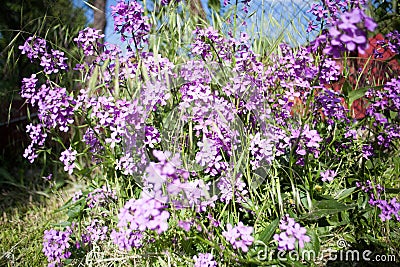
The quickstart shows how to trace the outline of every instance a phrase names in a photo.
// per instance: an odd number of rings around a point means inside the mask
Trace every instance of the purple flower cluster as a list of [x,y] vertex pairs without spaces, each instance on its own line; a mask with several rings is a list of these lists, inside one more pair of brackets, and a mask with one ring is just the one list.
[[210,253],[200,253],[197,255],[193,256],[193,260],[195,261],[194,266],[195,267],[217,267],[217,262],[213,259],[213,255]]
[[399,31],[396,30],[387,34],[385,39],[387,40],[385,46],[387,46],[387,49],[396,54],[400,54],[400,35]]
[[39,119],[41,119],[48,129],[59,127],[60,131],[67,132],[69,129],[69,125],[74,122],[73,118],[74,112],[73,106],[75,105],[75,101],[72,96],[69,95],[65,88],[58,87],[52,88],[46,85],[42,85],[38,93],[40,95],[44,97],[38,102],[39,110]]
[[199,56],[206,61],[213,61],[217,54],[220,59],[225,61],[230,62],[233,56],[231,50],[232,45],[235,43],[234,39],[226,39],[219,34],[217,30],[210,27],[206,29],[197,28],[193,33],[196,37],[193,43],[191,52],[195,55]]
[[233,198],[236,202],[240,203],[245,202],[245,198],[248,192],[246,189],[246,184],[242,181],[241,176],[243,175],[239,174],[238,174],[236,179],[232,181],[228,174],[226,174],[221,176],[217,185],[219,190],[220,190],[220,201],[222,202],[229,203]]
[[54,229],[49,230],[45,230],[44,233],[43,252],[47,258],[49,263],[48,266],[51,267],[62,266],[63,261],[71,256],[71,252],[69,251],[70,245],[69,243],[72,232],[71,228],[67,227],[66,231],[58,231]]
[[320,175],[322,178],[320,179],[324,182],[332,182],[333,180],[337,175],[336,171],[332,170],[326,170],[325,172],[321,172]]
[[228,223],[227,226],[227,231],[224,231],[222,234],[226,239],[233,247],[234,249],[238,249],[240,248],[243,252],[247,252],[248,251],[248,247],[251,246],[254,240],[254,237],[252,237],[253,227],[250,227],[246,226],[241,222],[239,222],[237,226],[233,227],[232,225]]
[[145,151],[145,123],[146,113],[141,105],[138,104],[138,100],[129,101],[121,99],[116,100],[111,96],[101,96],[97,97],[93,96],[89,96],[87,91],[81,90],[75,109],[80,109],[84,112],[89,113],[88,119],[90,119],[92,123],[96,125],[93,129],[88,131],[83,140],[88,144],[93,146],[92,154],[103,152],[103,147],[99,144],[102,139],[104,144],[109,145],[112,150],[118,145],[123,147],[123,154],[118,156],[116,163],[116,170],[120,170],[126,175],[131,175],[144,169],[147,162]]
[[[276,63],[268,67],[266,74],[273,75],[268,82],[271,87],[275,87],[278,85],[286,89],[285,96],[281,98],[286,101],[290,100],[293,101],[295,97],[300,97],[300,90],[305,91],[303,90],[310,87],[313,80],[318,72],[318,68],[315,64],[315,61],[308,51],[305,47],[301,47],[297,50],[293,49],[288,45],[283,43],[279,46],[281,55],[273,55],[272,58]],[[329,77],[327,81],[320,81],[326,83],[330,81]],[[335,70],[332,75],[336,75]]]
[[22,80],[21,97],[26,98],[28,103],[32,104],[32,106],[38,106],[38,116],[41,122],[41,123],[35,126],[31,124],[28,126],[27,130],[31,138],[31,144],[26,149],[24,155],[31,163],[37,158],[36,146],[43,146],[49,130],[54,129],[58,127],[60,131],[66,132],[69,130],[69,126],[73,121],[73,115],[74,113],[73,108],[75,102],[72,96],[69,96],[65,88],[56,87],[54,88],[50,87],[49,84],[43,84],[40,86],[37,85],[38,80],[34,74],[29,78],[25,78]]
[[151,126],[145,126],[145,138],[144,143],[150,147],[150,148],[154,148],[154,145],[160,143],[161,141],[160,133],[159,133],[157,129]]
[[87,204],[89,208],[91,208],[103,206],[117,199],[116,193],[115,190],[111,190],[111,189],[104,185],[102,188],[98,188],[89,193],[87,197]]
[[[197,80],[193,80],[181,86],[180,91],[182,95],[179,105],[179,110],[183,113],[182,120],[185,122],[194,124],[195,134],[199,141],[197,143],[199,150],[196,154],[196,163],[203,167],[205,173],[215,176],[227,169],[228,165],[227,159],[231,154],[232,148],[236,133],[231,129],[230,124],[234,119],[234,108],[232,104],[222,97],[212,91],[209,82],[211,77],[207,77],[208,73],[206,71],[203,75],[196,75]],[[185,68],[184,72],[188,71]],[[201,66],[197,65],[196,68]]]
[[38,79],[36,78],[36,74],[32,74],[30,78],[23,78],[22,81],[21,91],[20,96],[26,99],[27,99],[28,103],[32,104],[34,106],[35,104],[40,102],[42,98],[40,94],[38,94],[37,85]]
[[139,248],[143,246],[143,233],[139,231],[134,231],[129,229],[125,230],[121,230],[117,231],[113,230],[110,235],[110,237],[113,241],[119,248],[120,250],[124,250],[131,251],[133,247],[134,248]]
[[286,251],[295,249],[296,241],[297,241],[300,248],[303,248],[305,242],[310,242],[310,237],[306,235],[306,230],[303,226],[302,228],[299,223],[296,223],[294,219],[289,217],[289,215],[285,215],[283,219],[280,222],[279,229],[280,227],[281,233],[276,235],[275,233],[274,238],[278,243],[278,250],[286,250]]
[[252,135],[249,137],[251,138],[249,150],[251,155],[254,159],[249,162],[252,166],[253,171],[262,165],[265,165],[261,163],[269,164],[267,165],[271,164],[275,157],[275,152],[274,154],[275,146],[275,140],[272,138],[262,138],[260,133],[258,131],[254,136]]
[[343,13],[340,18],[329,28],[329,33],[327,37],[330,41],[324,50],[325,53],[332,55],[335,57],[340,57],[343,51],[354,51],[358,50],[358,52],[363,54],[368,47],[368,42],[366,34],[364,28],[372,32],[374,31],[377,25],[372,18],[368,17],[361,9],[356,8],[351,11]]
[[206,183],[201,179],[196,179],[192,181],[184,182],[183,183],[179,180],[175,179],[174,181],[169,184],[167,189],[168,191],[169,197],[173,204],[175,208],[179,209],[184,208],[191,208],[198,212],[205,212],[207,209],[207,207],[215,208],[215,202],[218,198],[216,195],[212,196],[210,194],[210,183]]
[[64,164],[64,171],[68,172],[68,174],[72,174],[74,167],[75,169],[74,163],[76,159],[77,151],[72,149],[71,146],[70,148],[62,152],[60,158],[59,157],[60,161]]
[[315,103],[314,101],[313,105],[314,115],[316,119],[320,113],[321,112],[327,121],[328,125],[332,125],[336,122],[342,122],[349,123],[350,121],[348,117],[348,110],[343,105],[342,98],[339,93],[329,89],[323,89],[323,91],[318,94],[315,98]]
[[373,125],[378,129],[376,138],[378,145],[388,148],[393,141],[400,139],[400,126],[397,121],[390,118],[390,116],[387,116],[388,112],[391,112],[395,114],[399,114],[400,110],[400,78],[394,78],[386,83],[383,91],[380,91],[371,89],[367,92],[367,96],[371,98],[371,103],[368,107],[366,113],[368,115],[374,119]]
[[96,219],[92,220],[90,225],[86,227],[86,231],[82,236],[82,240],[84,244],[93,244],[106,239],[107,237],[108,227],[104,225],[104,222],[102,222]]
[[26,131],[29,135],[31,140],[31,144],[25,149],[23,156],[28,159],[32,164],[37,157],[38,156],[35,150],[34,146],[36,146],[40,147],[44,145],[47,135],[47,134],[43,128],[42,124],[35,125],[31,124],[30,124],[26,126],[27,130]]
[[120,210],[118,217],[119,221],[117,227],[118,227],[118,231],[113,230],[111,236],[114,243],[118,245],[121,249],[130,250],[134,247],[140,247],[142,243],[143,232],[147,230],[155,230],[159,234],[164,232],[169,228],[168,221],[170,216],[169,212],[165,210],[165,205],[161,202],[153,197],[150,196],[143,192],[139,199],[130,199]]
[[367,193],[371,192],[374,194],[376,191],[376,197],[373,195],[370,196],[374,198],[380,197],[381,193],[385,190],[384,189],[380,184],[373,184],[372,181],[368,180],[364,183],[366,184],[359,183],[361,182],[356,182],[356,186],[360,188],[363,192]]
[[111,6],[112,11],[112,15],[114,19],[114,31],[121,34],[121,40],[124,41],[128,38],[128,41],[134,44],[136,49],[140,48],[142,43],[147,42],[147,36],[150,31],[150,25],[146,16],[143,16],[143,9],[141,5],[135,1],[129,1],[127,4],[124,0],[120,0],[116,6]]
[[400,33],[396,30],[392,32],[390,32],[386,35],[384,40],[378,40],[376,43],[377,46],[374,50],[374,54],[375,58],[383,58],[383,56],[384,52],[389,51],[396,54],[400,54]]
[[204,136],[203,141],[199,141],[197,144],[200,150],[196,154],[196,162],[201,166],[205,167],[204,172],[209,174],[215,176],[226,170],[228,166],[228,163],[224,161],[221,153],[220,152],[221,147],[221,143],[219,139],[211,139]]
[[381,212],[379,216],[380,217],[382,221],[390,220],[394,216],[398,222],[399,220],[400,222],[400,202],[394,197],[388,202],[387,200],[379,199],[375,200],[371,198],[369,202],[370,206],[375,206],[381,210]]
[[[204,212],[208,206],[213,207],[217,196],[209,196],[210,187],[202,179],[188,180],[190,176],[188,171],[179,168],[182,164],[178,154],[171,158],[170,159],[171,153],[154,150],[153,154],[159,162],[158,163],[152,162],[149,165],[146,169],[146,173],[143,179],[145,183],[147,193],[155,197],[160,200],[167,201],[167,200],[174,205],[174,207],[179,209],[186,208],[195,208],[197,212]],[[165,186],[167,190],[167,195],[163,195],[161,189]]]
[[296,153],[299,157],[296,163],[302,166],[304,165],[304,157],[308,154],[313,154],[315,158],[318,158],[320,152],[319,150],[321,141],[324,140],[320,136],[317,130],[310,130],[309,125],[305,125],[302,129],[298,129],[292,130],[291,138],[292,146],[296,146]]
[[340,19],[340,15],[345,12],[350,10],[348,8],[358,8],[362,9],[367,4],[367,0],[332,0],[321,3],[313,3],[311,7],[307,12],[315,16],[315,21],[311,20],[310,19],[307,31],[308,33],[319,28],[314,24],[317,23],[327,22],[329,24],[334,24]]
[[388,201],[381,198],[383,193],[385,189],[379,184],[374,185],[370,180],[367,180],[365,184],[358,182],[357,181],[356,186],[360,188],[364,193],[369,193],[370,198],[368,202],[371,206],[374,206],[380,209],[381,213],[379,215],[382,221],[391,220],[394,215],[397,221],[400,221],[400,203],[395,197]]
[[101,45],[100,41],[103,37],[104,39],[104,34],[100,34],[101,31],[88,27],[83,30],[80,31],[78,37],[74,39],[78,46],[82,48],[85,56],[92,56],[97,55],[100,53],[99,48]]
[[168,220],[170,216],[169,212],[165,210],[165,205],[158,200],[151,197],[146,194],[142,194],[141,198],[137,199],[132,199],[126,203],[124,207],[121,209],[118,217],[119,219],[118,227],[127,227],[133,230],[145,231],[146,229],[151,230],[155,230],[159,234],[166,231],[168,228]]
[[45,40],[38,37],[29,37],[25,42],[23,46],[19,46],[20,51],[21,49],[21,54],[26,54],[29,59],[33,62],[33,59],[40,59],[40,65],[44,68],[44,72],[47,74],[57,73],[61,70],[67,70],[68,67],[66,63],[67,59],[64,55],[64,52],[57,50],[52,49],[48,52],[47,44]]
[[99,127],[94,127],[94,129],[90,128],[87,129],[83,137],[82,142],[83,140],[88,147],[89,147],[89,151],[93,153],[94,154],[98,154],[103,148],[97,136],[101,135],[100,134],[100,132]]
[[38,59],[47,52],[47,43],[44,39],[36,37],[29,37],[25,42],[23,46],[19,46],[20,51],[21,49],[21,54],[26,54],[29,59],[33,62],[33,59]]
[[73,106],[75,105],[75,101],[72,96],[69,96],[65,88],[56,87],[52,87],[48,84],[43,84],[39,87],[37,83],[36,75],[34,74],[29,78],[22,78],[21,96],[27,99],[28,103],[32,104],[32,106],[38,106],[39,110],[39,118],[41,119],[48,129],[55,128],[58,126],[61,131],[67,132],[69,128],[68,124],[73,123]]

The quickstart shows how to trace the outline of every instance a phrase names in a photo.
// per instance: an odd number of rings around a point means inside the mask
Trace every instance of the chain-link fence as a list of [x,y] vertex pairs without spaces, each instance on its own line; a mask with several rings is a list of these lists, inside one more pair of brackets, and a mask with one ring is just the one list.
[[[239,2],[237,11],[238,15],[238,22],[246,24],[241,27],[276,40],[284,40],[289,43],[296,44],[303,44],[313,36],[313,34],[304,34],[306,30],[308,22],[311,17],[307,11],[316,0],[253,0],[250,3],[247,13],[243,12],[244,5]],[[110,5],[116,5],[117,0],[107,0],[107,6],[106,17],[107,21],[106,34],[106,39],[114,41],[118,41],[118,36],[113,31],[113,22]],[[89,23],[93,22],[93,12],[84,0],[74,0],[75,6],[83,8],[88,18]],[[211,20],[210,12],[210,8],[208,4],[208,0],[201,0],[202,5],[209,20]],[[220,14],[228,12],[231,5],[224,7],[222,0]]]
[[[316,0],[254,0],[250,1],[246,12],[243,11],[244,6],[243,1],[239,0],[237,12],[239,23],[243,24],[241,29],[246,30],[279,42],[284,41],[293,45],[303,45],[316,38],[316,32],[307,33],[306,31],[309,21],[314,18],[312,14],[308,12],[314,3],[321,3],[324,1]],[[369,6],[368,13],[378,21],[378,31],[384,33],[400,28],[400,17],[398,7],[397,0],[372,0],[367,2]],[[113,21],[110,6],[116,5],[117,0],[107,0],[107,4],[106,17],[107,21],[106,34],[106,39],[117,42],[119,38],[113,31]],[[87,3],[87,1],[81,0],[74,0],[74,6],[83,8],[88,18],[89,23],[93,22],[93,11]],[[210,0],[200,0],[209,20],[211,21],[211,15]],[[223,4],[227,0],[221,0],[220,3],[221,8],[219,14],[227,13],[236,1],[231,0],[227,7]],[[147,1],[147,6],[152,6],[151,1]]]

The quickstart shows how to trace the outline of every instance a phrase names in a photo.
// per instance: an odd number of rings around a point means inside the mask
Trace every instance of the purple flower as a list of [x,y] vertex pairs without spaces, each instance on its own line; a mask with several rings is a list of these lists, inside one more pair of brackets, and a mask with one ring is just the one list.
[[400,221],[400,204],[397,200],[396,198],[392,198],[389,202],[385,200],[378,200],[374,201],[373,206],[377,206],[381,211],[380,215],[378,216],[380,217],[382,221],[391,220],[393,215],[395,217],[397,221]]
[[194,267],[215,267],[217,266],[217,262],[214,260],[213,259],[213,255],[210,253],[200,253],[197,255],[193,256],[193,260],[195,261]]
[[218,54],[218,57],[228,62],[230,62],[232,58],[232,54],[231,47],[236,41],[232,39],[226,39],[219,34],[217,30],[213,29],[211,26],[206,29],[196,28],[196,30],[192,32],[196,36],[193,45],[192,43],[192,48],[191,52],[195,55],[199,56],[207,61],[211,61],[214,57],[214,52],[216,58]]
[[374,155],[374,150],[372,146],[370,145],[366,145],[365,143],[362,147],[362,154],[363,158],[368,159]]
[[89,148],[91,152],[95,154],[103,150],[103,148],[101,144],[99,138],[98,140],[99,132],[100,132],[99,127],[95,127],[94,129],[88,128],[85,133],[83,137],[82,141],[84,141]]
[[274,235],[274,240],[278,241],[278,250],[286,250],[286,251],[295,249],[296,241],[298,242],[300,248],[303,248],[305,242],[310,242],[310,237],[306,235],[306,230],[303,226],[302,228],[299,223],[296,223],[294,219],[289,217],[289,215],[285,215],[285,216],[280,222],[279,228],[283,232]]
[[313,104],[314,114],[316,118],[320,118],[320,110],[327,119],[327,123],[331,125],[336,122],[344,122],[349,123],[348,114],[348,110],[342,104],[342,99],[339,94],[339,93],[329,89],[325,89],[315,97],[315,101]]
[[[377,130],[377,135],[376,140],[379,145],[388,148],[393,141],[400,138],[400,127],[398,123],[392,120],[389,116],[385,115],[389,111],[392,113],[396,113],[400,112],[400,78],[393,78],[384,85],[384,90],[369,90],[367,93],[371,100],[371,104],[367,107],[366,114],[373,119],[373,124]],[[373,149],[371,145],[363,145],[363,155],[366,159],[373,155]]]
[[120,0],[116,6],[111,6],[112,11],[112,15],[114,19],[114,31],[121,34],[121,40],[124,41],[128,38],[131,43],[134,44],[136,49],[140,48],[142,43],[146,43],[148,35],[150,31],[150,25],[147,17],[142,15],[144,11],[142,7],[138,2],[134,1],[129,1],[127,4],[124,0]]
[[44,143],[45,138],[47,135],[45,132],[43,135],[42,130],[42,125],[40,124],[36,125],[30,124],[25,128],[27,129],[26,132],[29,133],[32,142],[37,144],[41,147]]
[[33,59],[37,59],[46,53],[47,49],[47,45],[45,40],[38,37],[29,37],[25,42],[23,46],[19,46],[20,51],[21,49],[21,54],[26,54],[29,59],[33,62]]
[[100,39],[104,37],[104,34],[100,34],[100,32],[102,31],[91,28],[88,27],[83,30],[80,31],[78,37],[73,40],[78,44],[78,46],[82,48],[85,55],[86,56],[92,56],[97,54],[95,53],[100,53],[99,48],[101,46]]
[[87,204],[89,208],[99,207],[104,206],[114,200],[117,200],[117,198],[115,190],[112,190],[105,185],[101,188],[98,188],[89,193],[87,197]]
[[[274,138],[262,138],[259,132],[257,132],[254,136],[250,136],[251,140],[249,149],[252,156],[253,156],[254,160],[251,160],[250,163],[252,166],[253,171],[262,165],[267,164],[271,164],[275,157],[274,152],[275,142]],[[264,164],[261,163],[264,162]]]
[[251,235],[253,231],[253,227],[249,227],[245,226],[242,222],[239,222],[237,226],[233,227],[232,225],[228,223],[227,226],[227,231],[224,231],[222,234],[226,239],[232,245],[234,249],[238,249],[240,248],[243,252],[247,252],[248,251],[248,247],[253,243],[254,239]]
[[396,198],[392,198],[389,202],[386,200],[382,199],[382,193],[385,189],[379,184],[374,184],[368,179],[364,185],[359,182],[356,183],[356,186],[360,188],[364,192],[369,194],[370,198],[368,202],[370,205],[379,208],[381,212],[379,216],[382,221],[390,220],[394,216],[398,222],[400,219],[400,204]]
[[70,146],[70,148],[62,152],[60,158],[59,157],[60,161],[64,164],[64,171],[69,172],[67,173],[71,175],[75,166],[74,167],[74,163],[76,159],[77,151],[73,150]]
[[377,25],[372,19],[365,14],[360,8],[355,8],[351,11],[345,12],[341,15],[339,19],[332,20],[331,26],[329,29],[329,33],[328,37],[330,41],[325,48],[324,52],[335,57],[340,57],[341,53],[345,51],[353,51],[358,50],[359,53],[364,53],[368,46],[368,42],[366,34],[365,28],[369,31],[374,31]]
[[27,99],[27,101],[34,106],[38,106],[39,118],[42,122],[43,128],[51,129],[57,127],[62,131],[67,132],[69,129],[69,124],[73,124],[73,107],[75,104],[73,97],[69,96],[65,88],[56,87],[52,88],[49,83],[36,86],[37,80],[35,75],[33,75],[29,78],[24,78],[22,82],[22,87],[21,96]]
[[235,181],[231,181],[231,179],[226,175],[221,176],[217,185],[219,190],[220,190],[220,200],[223,202],[228,203],[234,198],[236,202],[241,203],[241,202],[245,202],[245,196],[246,196],[248,192],[246,189],[246,184],[242,181],[241,176],[239,173]]
[[47,48],[46,41],[40,38],[36,37],[31,37],[26,40],[23,46],[19,46],[20,51],[22,49],[21,54],[26,54],[29,59],[33,62],[33,59],[40,59],[40,65],[44,68],[44,72],[47,74],[57,73],[61,70],[67,70],[68,67],[66,63],[67,59],[64,55],[64,52],[57,50],[51,49],[50,53],[48,53]]
[[120,248],[118,249],[130,251],[133,248],[138,248],[142,247],[143,243],[142,238],[143,240],[143,234],[139,231],[134,231],[130,229],[120,229],[119,231],[113,230],[111,233],[110,237],[114,243],[115,244]]
[[191,227],[193,223],[189,221],[181,221],[181,219],[178,223],[178,226],[183,229],[187,232],[189,232]]
[[296,145],[296,153],[299,157],[297,163],[295,164],[304,165],[304,157],[309,153],[313,153],[315,158],[318,158],[320,151],[320,143],[322,139],[316,129],[312,131],[307,123],[303,128],[292,130],[291,139],[291,144],[292,146]]
[[151,126],[145,126],[145,138],[144,143],[150,147],[150,148],[154,148],[154,145],[161,142],[160,134],[157,129]]
[[141,198],[136,200],[132,199],[127,202],[124,207],[120,209],[120,212],[118,216],[119,220],[118,227],[121,228],[127,227],[132,230],[144,231],[147,229],[152,230],[156,230],[160,234],[168,229],[168,220],[170,215],[168,211],[166,211],[163,203],[156,199],[145,194],[142,194]]
[[33,144],[30,144],[24,151],[23,157],[27,159],[31,163],[35,162],[34,161],[38,156],[38,154],[36,152],[35,147],[34,149]]
[[196,162],[201,166],[205,167],[205,173],[210,173],[210,175],[215,176],[227,169],[228,163],[224,161],[222,156],[220,150],[221,145],[218,139],[214,139],[208,138],[204,135],[203,141],[198,141],[198,145],[200,149],[196,154]]
[[82,196],[83,195],[81,190],[80,190],[76,192],[75,192],[72,198],[72,202],[77,202]]
[[104,225],[104,222],[102,222],[96,219],[94,219],[89,226],[86,227],[86,232],[84,238],[84,243],[91,244],[99,242],[97,241],[102,241],[106,239],[107,237],[108,227]]
[[337,175],[336,171],[332,170],[326,170],[325,172],[321,172],[320,174],[322,178],[320,179],[324,182],[332,182],[333,180]]
[[278,250],[293,250],[295,249],[295,245],[296,239],[294,236],[286,234],[288,233],[286,232],[281,232],[279,235],[277,234],[274,235],[274,240],[278,241]]
[[21,97],[22,97],[28,100],[28,102],[32,104],[33,105],[41,99],[37,92],[36,88],[38,80],[36,77],[36,74],[32,74],[30,78],[23,78],[22,80],[21,93],[20,92]]
[[71,228],[67,227],[66,231],[59,231],[52,229],[44,231],[43,253],[45,254],[49,263],[48,266],[62,266],[63,260],[67,259],[71,256],[71,252],[69,251],[70,245],[69,243],[72,232]]
[[400,54],[400,35],[399,31],[395,30],[396,31],[391,32],[386,35],[387,42],[387,46],[389,50],[393,52],[393,53]]

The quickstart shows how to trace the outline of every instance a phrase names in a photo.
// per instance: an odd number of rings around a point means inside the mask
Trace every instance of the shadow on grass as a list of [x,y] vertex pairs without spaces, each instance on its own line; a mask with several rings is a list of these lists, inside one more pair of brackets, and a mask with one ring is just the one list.
[[41,203],[45,198],[49,198],[49,182],[42,177],[42,168],[37,165],[29,165],[18,159],[13,158],[12,162],[1,157],[0,162],[0,213],[7,213],[16,207],[20,208],[35,203]]

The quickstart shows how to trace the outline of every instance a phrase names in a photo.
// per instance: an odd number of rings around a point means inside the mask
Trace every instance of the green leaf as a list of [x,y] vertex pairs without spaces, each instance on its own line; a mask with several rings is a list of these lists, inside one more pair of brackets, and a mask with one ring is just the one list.
[[334,197],[335,199],[340,201],[341,200],[347,197],[353,193],[356,189],[356,187],[351,187],[353,188],[349,188],[343,189],[337,192],[335,196]]
[[350,243],[355,244],[357,241],[354,235],[353,235],[349,233],[345,233],[342,235],[345,240]]
[[266,244],[268,244],[269,243],[279,224],[279,219],[276,219],[270,223],[260,234],[258,240],[262,241]]
[[338,200],[332,199],[327,200],[313,201],[313,206],[312,210],[308,213],[300,217],[301,220],[317,220],[321,218],[347,210],[351,209],[355,207],[355,205],[346,205],[337,201]]
[[363,97],[364,97],[365,93],[370,89],[367,87],[365,88],[360,88],[356,90],[351,90],[353,91],[348,92],[347,99],[348,97],[348,106],[351,107],[354,101]]
[[67,214],[69,218],[68,219],[69,221],[73,221],[72,220],[79,217],[81,213],[82,209],[81,210],[81,206],[77,205],[75,206],[74,206],[70,209],[68,210]]
[[314,251],[317,257],[320,251],[320,243],[316,230],[307,229],[307,231],[306,236],[307,234],[310,238],[311,239],[310,242],[307,242],[302,250],[305,250]]
[[71,226],[72,223],[68,221],[63,221],[65,222],[51,224],[52,227],[65,229],[67,226]]

